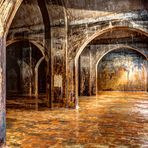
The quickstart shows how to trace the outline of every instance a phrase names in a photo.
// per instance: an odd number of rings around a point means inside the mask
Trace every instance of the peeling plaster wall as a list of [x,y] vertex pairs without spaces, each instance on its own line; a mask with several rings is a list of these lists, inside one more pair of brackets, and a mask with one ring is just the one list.
[[137,52],[135,51],[131,51],[128,49],[120,49],[113,51],[104,56],[102,60],[99,63],[97,70],[98,71],[97,76],[98,77],[97,82],[98,87],[97,85],[98,90],[96,91],[147,91],[147,67],[148,69],[147,61],[144,57]]

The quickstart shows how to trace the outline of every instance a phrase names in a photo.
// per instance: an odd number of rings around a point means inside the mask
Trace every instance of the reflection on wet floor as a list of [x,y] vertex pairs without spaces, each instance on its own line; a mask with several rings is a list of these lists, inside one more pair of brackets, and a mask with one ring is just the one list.
[[80,108],[78,110],[68,109],[58,109],[50,110],[46,108],[41,111],[23,109],[7,108],[7,145],[11,148],[53,148],[60,148],[64,147],[69,148],[106,148],[115,147],[119,148],[124,147],[140,148],[141,147],[145,148],[148,147],[148,93],[127,93],[108,92],[97,95],[97,97],[79,97],[80,102],[79,104]]

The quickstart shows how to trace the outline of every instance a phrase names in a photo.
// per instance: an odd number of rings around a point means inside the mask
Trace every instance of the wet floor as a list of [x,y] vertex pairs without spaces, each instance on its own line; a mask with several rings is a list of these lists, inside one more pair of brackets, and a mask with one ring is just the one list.
[[41,111],[28,110],[20,109],[7,109],[7,145],[11,148],[115,148],[113,147],[122,148],[148,148],[148,94],[144,93],[111,93],[103,93],[98,95],[98,97],[79,97],[80,102],[79,104],[80,108],[78,110],[68,109],[56,109],[51,111],[46,109]]

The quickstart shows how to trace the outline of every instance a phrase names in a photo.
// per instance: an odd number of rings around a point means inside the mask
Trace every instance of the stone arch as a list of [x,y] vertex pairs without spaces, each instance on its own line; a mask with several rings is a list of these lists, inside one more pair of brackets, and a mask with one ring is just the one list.
[[[2,121],[3,127],[2,127],[0,123],[0,129],[2,132],[2,134],[0,134],[0,146],[1,148],[1,143],[4,144],[5,142],[5,135],[6,129],[5,125],[6,121],[5,120],[6,112],[5,101],[6,97],[5,88],[5,83],[6,81],[5,76],[6,60],[5,62],[6,50],[6,39],[12,22],[16,14],[16,13],[23,1],[24,0],[8,0],[10,1],[3,0],[0,4],[0,9],[2,10],[0,14],[0,21],[2,20],[2,22],[0,22],[0,38],[1,37],[0,41],[2,58],[1,61],[3,61],[2,67],[0,67],[0,95],[2,103],[2,111],[0,111],[0,121]],[[46,55],[45,53],[45,59],[49,61],[48,54]],[[50,44],[49,42],[49,47],[47,46],[46,45],[47,49],[50,49]],[[40,1],[42,3],[43,1],[41,0],[37,0]],[[60,0],[62,3],[63,5],[63,2],[64,1]],[[49,14],[48,17],[50,17]],[[48,24],[45,25],[48,26]],[[47,27],[46,27],[46,28],[50,29]],[[34,42],[35,41],[31,42],[34,43]],[[37,47],[39,47],[38,45]],[[46,20],[46,17],[45,18]]]
[[122,46],[122,45],[116,48],[113,48],[106,52],[102,55],[98,58],[100,59],[97,59],[97,63],[96,61],[95,66],[96,74],[95,72],[96,76],[96,79],[95,77],[96,81],[96,96],[97,94],[97,89],[98,91],[97,84],[97,76],[98,78],[97,73],[98,72],[97,69],[98,65],[102,58],[106,55],[111,52],[122,48],[126,48],[127,49],[136,51],[141,55],[148,61],[148,56],[147,58],[146,54],[141,52],[140,49],[129,46],[125,45],[127,46]]
[[[31,40],[11,40],[13,41],[9,41],[6,43],[6,47],[10,46],[17,43],[24,41],[25,42],[31,43],[40,53],[40,57],[44,59],[45,59],[46,63],[48,59],[48,56],[47,58],[48,55],[45,55],[45,48],[43,46],[36,42]],[[39,68],[37,66],[40,60],[41,59],[39,59],[36,64],[34,68],[33,69],[34,74],[35,74],[34,76],[35,78],[39,75],[36,73],[36,69]],[[33,91],[36,92],[36,88],[37,89],[39,88],[34,87],[35,90]],[[34,83],[36,82],[34,81],[33,81]]]
[[[44,51],[46,52],[44,56],[45,56],[45,58],[48,63],[48,72],[51,77],[49,80],[49,94],[48,98],[52,103],[53,95],[52,93],[51,95],[53,84],[53,80],[52,82],[53,76],[52,77],[53,68],[51,65],[51,63],[55,62],[53,60],[52,53],[54,52],[53,49],[53,38],[55,38],[53,35],[54,29],[50,26],[55,25],[55,24],[57,20],[55,21],[55,19],[54,15],[62,14],[63,15],[59,15],[59,22],[60,24],[63,23],[65,24],[65,31],[67,34],[67,13],[65,5],[65,2],[62,0],[57,1],[51,0],[50,3],[49,3],[45,0],[36,0],[37,3],[40,10],[40,11],[42,18],[42,22],[44,26],[44,33],[45,31],[44,38],[46,40],[41,40],[44,42],[42,43],[47,50]],[[18,5],[17,3],[13,4],[10,17],[7,21],[6,26],[5,34],[5,38],[7,37],[9,30],[9,29],[16,14],[16,13],[20,7],[23,1],[24,0],[17,0],[19,1]],[[67,35],[66,33],[65,40],[65,49],[64,51],[66,56],[65,61],[66,64],[65,64],[67,67],[67,59],[66,61],[67,55]],[[49,9],[48,7],[48,3],[49,5],[51,4],[52,6],[52,4],[58,7],[58,9],[54,9],[55,8]],[[59,11],[59,13],[55,13],[55,10],[58,11]],[[34,41],[32,41],[32,43],[35,42],[36,45],[36,42]],[[51,100],[49,99],[52,98]],[[57,17],[55,18],[57,19]],[[37,44],[36,46],[38,46]]]
[[13,4],[15,5],[11,7],[13,8],[10,8],[11,11],[8,17],[8,20],[5,21],[7,22],[6,25],[4,27],[4,37],[6,38],[7,35],[12,22],[16,14],[16,13],[23,1],[24,0],[15,0],[17,1]]
[[45,58],[43,57],[41,57],[37,63],[35,67],[35,95],[36,101],[35,102],[36,106],[36,110],[38,110],[38,89],[39,91],[38,84],[38,72],[40,64],[42,63]]
[[101,59],[107,54],[112,51],[118,49],[122,48],[126,48],[131,50],[135,50],[136,51],[142,55],[148,60],[148,58],[146,54],[144,52],[140,51],[141,50],[136,47],[134,47],[127,45],[117,45],[117,47],[115,47],[109,50],[102,55],[101,54],[101,58],[99,55],[96,59],[95,64],[97,66],[100,60]]
[[124,26],[114,26],[110,25],[107,27],[101,30],[96,31],[96,32],[87,39],[81,46],[77,52],[75,58],[74,57],[75,71],[75,90],[76,104],[76,108],[79,108],[78,101],[78,74],[77,76],[78,68],[78,61],[79,57],[84,49],[85,49],[86,46],[97,37],[106,33],[110,31],[122,29],[123,30],[128,30],[132,31],[137,32],[147,37],[148,37],[148,32],[146,31],[145,30],[145,29],[139,26],[135,26],[135,24],[131,24],[134,26],[131,26],[128,24]]
[[48,59],[47,49],[44,47],[43,46],[43,45],[33,40],[24,39],[20,39],[18,40],[11,40],[6,42],[6,47],[7,47],[12,44],[15,43],[23,41],[26,41],[31,43],[40,50],[43,56],[44,57],[45,57],[46,62]]
[[142,28],[135,28],[128,26],[112,26],[110,27],[110,26],[101,30],[96,31],[93,35],[88,38],[81,46],[76,54],[75,59],[75,61],[77,61],[80,55],[86,46],[93,40],[97,37],[106,33],[110,31],[122,29],[123,30],[128,30],[140,33],[146,36],[147,37],[148,37],[148,33]]
[[45,58],[43,57],[41,57],[39,61],[37,63],[35,67],[35,96],[39,95],[38,94],[38,69],[40,65]]

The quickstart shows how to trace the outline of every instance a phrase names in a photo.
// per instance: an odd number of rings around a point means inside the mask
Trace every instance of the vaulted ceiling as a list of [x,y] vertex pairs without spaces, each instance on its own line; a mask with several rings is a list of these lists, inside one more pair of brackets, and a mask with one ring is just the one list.
[[[53,25],[65,24],[64,23],[66,18],[67,20],[68,18],[68,23],[72,25],[92,23],[112,20],[127,19],[131,19],[131,18],[136,20],[139,16],[139,14],[142,19],[142,20],[147,19],[148,15],[148,4],[146,0],[115,0],[94,0],[92,3],[92,0],[47,0],[46,3],[46,7],[48,11],[49,18],[50,18]],[[42,24],[43,20],[42,21],[42,16],[40,11],[40,7],[38,3],[41,0],[24,0],[17,12],[11,27],[12,28],[20,27],[28,25],[29,26]],[[65,11],[64,13],[64,9],[65,7]]]

